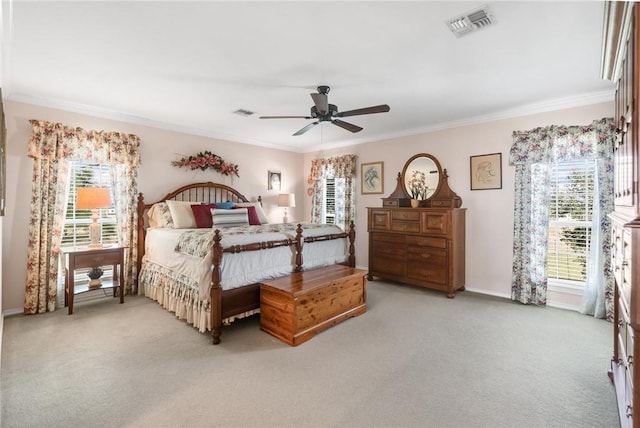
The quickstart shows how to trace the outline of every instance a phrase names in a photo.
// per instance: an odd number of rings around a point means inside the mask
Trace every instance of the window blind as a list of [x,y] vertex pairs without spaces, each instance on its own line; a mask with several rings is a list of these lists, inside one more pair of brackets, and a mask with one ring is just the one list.
[[330,178],[325,180],[325,190],[324,223],[335,224],[335,179]]
[[553,279],[573,282],[577,285],[583,285],[586,278],[586,265],[590,247],[592,219],[594,197],[595,161],[590,159],[556,162],[551,169],[551,191],[547,258],[548,270],[547,274],[549,279]]
[[[77,187],[105,187],[109,189],[112,201],[114,200],[113,195],[109,165],[72,162],[70,166],[66,205],[62,243],[62,247],[81,247],[86,246],[90,243],[89,230],[91,221],[92,210],[86,209],[76,209],[76,201]],[[99,222],[102,226],[102,243],[106,245],[118,243],[118,235],[115,208],[98,209]]]

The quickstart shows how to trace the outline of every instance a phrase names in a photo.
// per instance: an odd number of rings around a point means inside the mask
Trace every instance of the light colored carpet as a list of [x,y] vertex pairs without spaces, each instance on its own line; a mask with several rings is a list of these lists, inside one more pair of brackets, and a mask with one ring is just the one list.
[[576,313],[552,308],[525,306],[501,299],[461,291],[452,301],[440,293],[376,280],[368,283],[368,312],[330,328],[299,347],[291,347],[259,330],[259,317],[243,320],[223,330],[222,343],[212,347],[209,336],[199,333],[146,297],[127,297],[123,306],[114,299],[78,304],[72,317],[63,310],[43,315],[10,317],[5,320],[1,372],[2,427],[544,427],[615,427],[619,425],[614,390],[607,374],[611,354],[612,324]]

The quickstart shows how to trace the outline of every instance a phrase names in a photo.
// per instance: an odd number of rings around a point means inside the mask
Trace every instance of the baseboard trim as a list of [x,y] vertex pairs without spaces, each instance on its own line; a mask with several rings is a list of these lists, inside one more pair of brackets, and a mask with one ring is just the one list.
[[24,309],[22,308],[16,308],[12,309],[8,309],[3,311],[2,313],[2,317],[5,318],[5,317],[15,315],[22,314],[24,313]]
[[[505,298],[511,300],[511,295],[509,294],[497,292],[489,291],[482,289],[478,289],[470,287],[465,287],[465,289],[471,292],[498,297]],[[550,302],[548,301],[546,306],[560,309],[569,310],[580,312],[580,308],[576,306],[559,303]]]
[[508,299],[510,300],[511,299],[511,295],[509,294],[498,292],[491,291],[465,286],[465,290],[476,293],[481,294]]

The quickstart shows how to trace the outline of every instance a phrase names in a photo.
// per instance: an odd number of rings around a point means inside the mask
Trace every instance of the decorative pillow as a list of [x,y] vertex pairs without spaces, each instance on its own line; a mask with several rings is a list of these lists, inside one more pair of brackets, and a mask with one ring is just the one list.
[[160,202],[155,204],[150,208],[148,212],[149,224],[150,227],[165,228],[173,228],[174,226],[172,217],[167,202]]
[[197,227],[193,211],[191,210],[191,206],[195,202],[187,201],[180,201],[166,200],[169,208],[175,229],[194,228],[198,228]]
[[211,209],[217,206],[214,204],[200,204],[198,205],[191,205],[191,209],[193,213],[195,220],[197,228],[212,228],[212,220]]
[[227,202],[217,202],[215,203],[215,207],[219,209],[230,209],[234,208],[235,205],[234,202],[229,201]]
[[246,208],[232,209],[218,209],[214,208],[211,209],[212,223],[212,227],[216,228],[220,227],[231,226],[244,226],[249,225],[248,216],[248,211]]
[[242,207],[235,206],[234,209],[246,209],[248,214],[248,220],[250,225],[261,225],[261,223],[255,207],[254,206]]
[[245,202],[247,203],[241,202],[243,203],[236,203],[236,207],[249,207],[251,206],[255,207],[256,212],[258,216],[258,218],[261,224],[266,224],[270,223],[264,211],[260,202]]

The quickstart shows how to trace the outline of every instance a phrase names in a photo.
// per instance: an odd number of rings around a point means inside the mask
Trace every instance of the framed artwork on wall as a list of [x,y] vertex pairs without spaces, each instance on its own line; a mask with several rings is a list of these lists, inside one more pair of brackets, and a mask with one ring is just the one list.
[[268,171],[268,190],[281,190],[281,172],[279,171],[270,171],[272,170]]
[[494,154],[489,154],[473,156],[470,157],[470,174],[471,190],[477,190],[502,189],[502,176],[501,153],[492,153]]
[[361,194],[381,194],[384,192],[383,187],[384,176],[383,175],[383,162],[374,162],[370,163],[365,163],[361,164]]

